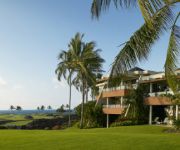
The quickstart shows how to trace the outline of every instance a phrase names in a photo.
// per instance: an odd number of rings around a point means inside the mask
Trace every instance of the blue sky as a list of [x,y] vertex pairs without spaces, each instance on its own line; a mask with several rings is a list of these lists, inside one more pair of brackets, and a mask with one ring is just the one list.
[[[0,109],[8,109],[10,105],[20,105],[25,109],[30,109],[35,108],[40,105],[50,105],[54,108],[56,108],[62,104],[66,104],[68,99],[68,87],[65,81],[59,83],[56,79],[54,71],[58,62],[57,61],[57,56],[61,49],[66,49],[69,41],[75,34],[77,32],[85,33],[85,40],[87,41],[92,40],[97,42],[97,47],[103,50],[101,54],[106,61],[104,65],[104,70],[109,71],[110,66],[119,50],[118,45],[128,40],[132,33],[138,29],[144,22],[138,9],[122,10],[118,10],[112,9],[101,16],[100,21],[92,20],[90,12],[91,0],[19,0],[0,0],[0,81]],[[156,70],[163,70],[163,66],[165,59],[166,51],[168,43],[168,34],[165,34],[153,47],[153,51],[150,56],[148,61],[140,64],[139,66],[145,69]],[[74,88],[73,93],[73,106],[76,106],[81,100],[81,95]]]

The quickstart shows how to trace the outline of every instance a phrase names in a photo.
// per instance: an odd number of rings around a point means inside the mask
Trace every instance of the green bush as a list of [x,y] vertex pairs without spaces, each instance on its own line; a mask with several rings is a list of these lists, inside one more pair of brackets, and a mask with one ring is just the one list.
[[126,120],[126,121],[119,122],[115,122],[111,124],[111,127],[126,126],[136,125],[138,124],[134,121],[130,120]]
[[[102,111],[102,106],[100,105],[95,106],[96,102],[94,101],[90,101],[84,104],[84,120],[83,125],[84,123],[84,128],[88,128],[103,127],[103,124],[104,126],[106,120],[105,116]],[[81,113],[81,104],[79,105],[75,108],[76,113],[79,117],[80,119]]]
[[115,120],[116,124],[117,122],[120,123],[118,122],[122,123],[127,121],[127,122],[131,121],[132,123],[132,125],[143,125],[148,123],[148,122],[147,118],[136,118],[124,117],[120,116],[119,118]]
[[174,121],[174,127],[175,125],[176,130],[180,130],[180,119]]
[[5,126],[0,126],[0,129],[9,129]]

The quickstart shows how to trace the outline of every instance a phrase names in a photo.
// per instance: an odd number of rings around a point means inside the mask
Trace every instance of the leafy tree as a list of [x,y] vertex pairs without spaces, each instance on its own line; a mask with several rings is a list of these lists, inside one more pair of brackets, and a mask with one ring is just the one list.
[[[104,125],[106,119],[104,118],[106,118],[102,111],[102,107],[103,106],[99,105],[95,107],[96,102],[94,101],[90,101],[84,104],[84,119],[83,126],[86,128],[101,127]],[[81,106],[83,104],[78,105],[75,109],[76,112],[79,117],[81,116]]]
[[145,23],[131,36],[129,40],[122,44],[124,46],[116,57],[112,67],[111,73],[111,77],[113,76],[117,76],[117,74],[124,74],[130,69],[136,65],[137,63],[147,59],[151,51],[152,46],[161,36],[165,32],[171,30],[171,34],[170,36],[166,59],[164,67],[165,69],[165,74],[169,85],[174,92],[177,93],[177,83],[179,82],[175,77],[175,71],[177,67],[178,61],[178,55],[180,51],[180,28],[177,24],[177,21],[180,15],[180,11],[175,14],[175,19],[172,11],[176,5],[178,7],[179,0],[93,0],[91,10],[93,17],[97,17],[98,19],[102,12],[102,11],[107,10],[111,4],[114,4],[116,8],[123,8],[121,7],[130,8],[138,5],[143,17],[144,17]]

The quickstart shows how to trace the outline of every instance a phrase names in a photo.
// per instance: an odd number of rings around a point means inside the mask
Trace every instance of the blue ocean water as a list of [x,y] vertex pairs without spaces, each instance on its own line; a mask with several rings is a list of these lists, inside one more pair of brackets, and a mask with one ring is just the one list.
[[41,113],[39,114],[46,113],[44,114],[54,113],[57,111],[55,110],[42,110],[44,111],[38,110],[23,110],[19,111],[13,110],[0,110],[0,114],[34,114]]
[[[19,110],[21,111],[13,110],[0,110],[0,114],[47,114],[56,113],[56,110],[42,110],[44,111],[40,110]],[[71,110],[71,114],[75,114],[75,111],[73,110]],[[67,111],[63,113],[63,115],[67,115],[68,113],[68,111]]]

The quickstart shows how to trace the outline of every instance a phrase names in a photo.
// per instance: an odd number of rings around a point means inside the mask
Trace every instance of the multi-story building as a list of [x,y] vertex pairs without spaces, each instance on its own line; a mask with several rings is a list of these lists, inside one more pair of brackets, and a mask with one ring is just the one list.
[[[141,68],[136,67],[132,69],[128,71],[127,78],[124,79],[118,86],[110,87],[108,85],[108,77],[103,77],[99,80],[98,81],[97,86],[99,89],[99,94],[96,98],[97,102],[97,104],[102,104],[103,106],[103,111],[107,116],[107,128],[109,124],[109,116],[112,115],[119,115],[124,114],[125,116],[129,108],[129,104],[128,106],[125,102],[126,101],[124,97],[127,95],[130,90],[135,89],[136,89],[138,85],[143,84],[145,88],[144,89],[148,96],[144,99],[144,104],[149,106],[149,124],[152,124],[153,112],[153,107],[155,110],[158,105],[160,110],[162,105],[164,110],[164,106],[171,106],[173,105],[171,101],[168,97],[163,96],[163,97],[160,95],[167,94],[173,94],[172,90],[168,87],[165,77],[165,73],[163,72],[158,72],[146,70],[141,69]],[[176,73],[178,79],[179,78],[180,80],[180,69],[177,69],[175,73]],[[178,106],[176,106],[176,119],[178,116]]]

